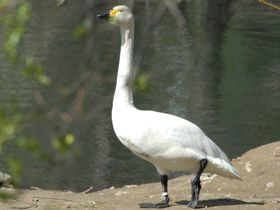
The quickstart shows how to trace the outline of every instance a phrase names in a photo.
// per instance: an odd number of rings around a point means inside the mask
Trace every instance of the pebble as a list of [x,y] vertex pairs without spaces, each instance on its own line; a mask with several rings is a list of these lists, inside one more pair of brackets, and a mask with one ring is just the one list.
[[115,196],[121,196],[127,194],[127,192],[125,191],[117,191],[119,192],[115,193]]
[[276,147],[273,152],[273,156],[276,157],[280,157],[280,147]]
[[91,200],[90,205],[94,207],[96,204],[96,202],[92,201]]
[[207,173],[203,173],[201,176],[201,180],[210,180],[214,179],[217,175],[215,174]]
[[269,182],[264,186],[267,188],[275,187],[274,186],[274,182]]
[[10,184],[12,181],[12,177],[9,175],[0,171],[0,185],[1,185],[5,186]]
[[249,167],[253,165],[249,162],[246,162],[245,165],[244,169],[249,173],[253,170]]
[[128,188],[133,188],[138,186],[136,185],[126,185],[123,187],[130,189]]

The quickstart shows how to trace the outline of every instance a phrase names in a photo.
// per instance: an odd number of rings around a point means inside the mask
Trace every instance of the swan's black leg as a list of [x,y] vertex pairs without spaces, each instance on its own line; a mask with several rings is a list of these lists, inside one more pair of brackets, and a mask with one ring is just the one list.
[[167,187],[168,183],[168,177],[167,175],[163,175],[161,176],[162,192],[163,190],[162,197],[162,202],[160,203],[159,204],[164,207],[168,207],[169,205],[169,200],[170,200],[168,196],[168,188],[167,190],[168,186]]
[[200,162],[200,167],[196,174],[194,176],[191,181],[192,189],[192,195],[190,203],[189,202],[188,207],[195,208],[199,199],[199,195],[201,187],[200,181],[200,177],[207,165],[207,159],[202,159]]
[[162,201],[159,203],[154,204],[152,203],[145,203],[139,204],[140,208],[165,208],[170,206],[169,203],[170,200],[168,196],[168,186],[167,188],[168,182],[168,176],[166,175],[162,175],[161,177],[162,191],[163,189],[162,197]]

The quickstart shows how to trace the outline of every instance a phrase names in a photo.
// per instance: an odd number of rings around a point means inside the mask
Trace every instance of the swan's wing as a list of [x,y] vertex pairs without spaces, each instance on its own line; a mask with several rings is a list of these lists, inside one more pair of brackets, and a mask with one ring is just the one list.
[[180,147],[186,149],[190,149],[198,153],[203,156],[210,156],[214,158],[220,158],[226,161],[230,162],[227,157],[217,145],[209,138],[205,134],[199,127],[192,123],[186,120],[172,115],[150,111],[143,111],[138,118],[137,126],[141,134],[141,142],[145,141],[152,142],[155,146],[164,145],[170,148],[175,147]]

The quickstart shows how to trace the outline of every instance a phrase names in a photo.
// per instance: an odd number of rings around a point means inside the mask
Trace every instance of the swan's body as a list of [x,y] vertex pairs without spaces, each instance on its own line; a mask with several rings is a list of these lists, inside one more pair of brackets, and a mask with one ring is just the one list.
[[[113,102],[112,119],[114,130],[120,141],[130,150],[136,155],[152,163],[162,177],[163,191],[163,195],[168,198],[167,189],[167,175],[168,171],[184,171],[197,172],[196,179],[192,185],[201,185],[197,183],[202,172],[208,172],[235,179],[241,179],[238,173],[230,161],[225,154],[211,139],[207,137],[201,129],[194,124],[184,119],[168,114],[151,111],[145,111],[139,110],[134,107],[132,93],[132,86],[134,81],[133,62],[134,17],[130,9],[125,6],[117,6],[109,13],[97,17],[108,20],[112,23],[119,26],[121,30],[121,48],[119,65],[116,88]],[[195,207],[198,200],[199,188],[197,198],[192,198],[190,207]],[[168,203],[169,199],[165,199],[165,204]]]
[[185,171],[196,172],[199,167],[199,161],[205,158],[208,159],[208,164],[204,171],[205,172],[213,173],[227,177],[240,179],[240,177],[235,169],[227,157],[216,144],[203,133],[199,127],[188,121],[178,117],[168,114],[150,111],[144,111],[138,110],[133,107],[123,110],[113,109],[113,123],[116,134],[121,142],[136,155],[152,163],[161,175],[167,174],[168,171]]

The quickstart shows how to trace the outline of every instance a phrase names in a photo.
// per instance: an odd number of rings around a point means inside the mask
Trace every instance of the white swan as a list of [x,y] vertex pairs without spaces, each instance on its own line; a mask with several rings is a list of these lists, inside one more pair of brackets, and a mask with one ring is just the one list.
[[160,208],[169,206],[169,199],[167,189],[168,171],[184,171],[197,172],[192,179],[192,197],[188,207],[195,208],[199,199],[200,185],[200,176],[202,172],[208,172],[235,179],[242,179],[225,154],[211,139],[207,137],[201,129],[194,124],[184,119],[168,114],[151,111],[145,111],[136,109],[133,103],[132,86],[134,81],[133,62],[134,24],[134,17],[131,9],[126,6],[116,6],[109,12],[102,15],[98,15],[98,19],[104,19],[115,25],[120,26],[121,36],[121,45],[120,58],[116,86],[113,103],[112,116],[112,120],[115,133],[121,142],[136,155],[148,161],[154,165],[161,176],[161,182],[163,187],[162,202],[157,204],[147,204],[139,207],[153,207]]

